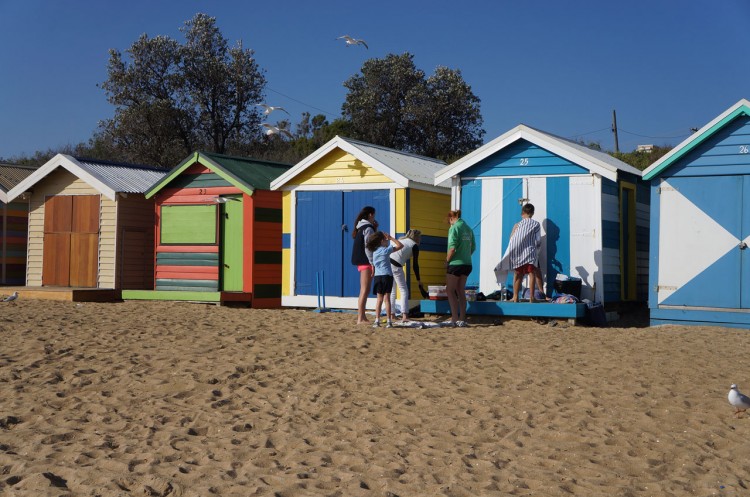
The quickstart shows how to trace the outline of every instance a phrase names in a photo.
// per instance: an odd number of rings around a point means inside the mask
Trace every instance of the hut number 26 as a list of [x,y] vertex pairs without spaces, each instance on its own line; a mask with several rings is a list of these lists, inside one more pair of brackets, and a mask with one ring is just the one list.
[[742,154],[746,154],[750,153],[750,146],[746,145],[741,145],[739,148],[739,153]]

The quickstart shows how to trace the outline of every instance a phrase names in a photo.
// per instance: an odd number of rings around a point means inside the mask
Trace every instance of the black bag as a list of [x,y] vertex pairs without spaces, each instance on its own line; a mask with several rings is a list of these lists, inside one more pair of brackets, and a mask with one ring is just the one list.
[[607,327],[606,315],[603,304],[599,303],[594,303],[587,305],[586,314],[585,320],[587,325],[595,327]]

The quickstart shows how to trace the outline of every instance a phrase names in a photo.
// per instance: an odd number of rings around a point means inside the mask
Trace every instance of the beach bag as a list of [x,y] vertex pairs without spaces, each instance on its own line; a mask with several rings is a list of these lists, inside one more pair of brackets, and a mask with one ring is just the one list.
[[606,315],[603,304],[596,302],[586,301],[587,305],[585,321],[587,325],[595,327],[607,327]]

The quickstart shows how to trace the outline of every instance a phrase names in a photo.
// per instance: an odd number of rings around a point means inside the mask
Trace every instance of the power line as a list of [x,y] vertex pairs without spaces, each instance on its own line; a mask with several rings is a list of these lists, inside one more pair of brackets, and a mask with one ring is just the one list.
[[689,136],[689,133],[686,133],[678,135],[672,136],[654,136],[646,135],[630,132],[621,128],[617,128],[621,131],[628,134],[635,136],[646,138],[663,139],[680,138],[684,137]]
[[327,115],[335,118],[336,115],[327,111],[314,106],[302,101],[290,96],[266,86],[266,89],[284,97],[288,99],[303,105],[321,112]]
[[579,133],[571,135],[567,138],[574,138],[596,133],[607,130],[608,132],[611,128],[609,126],[604,128],[584,133]]

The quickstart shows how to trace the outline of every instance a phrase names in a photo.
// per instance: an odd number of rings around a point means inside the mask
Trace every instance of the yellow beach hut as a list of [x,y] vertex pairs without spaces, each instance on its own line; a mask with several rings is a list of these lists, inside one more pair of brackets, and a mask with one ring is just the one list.
[[[375,207],[380,229],[400,237],[410,229],[422,230],[419,264],[423,284],[443,284],[445,279],[444,265],[448,226],[445,220],[450,206],[450,188],[444,185],[433,186],[435,173],[447,165],[442,161],[346,138],[338,135],[271,183],[271,189],[282,190],[283,220],[282,233],[282,306],[318,307],[318,295],[324,291],[327,307],[356,309],[359,290],[359,274],[350,261],[353,243],[352,232],[355,219],[363,206]],[[407,270],[411,298],[415,303],[420,297],[414,274],[409,264]],[[375,306],[373,295],[367,307]]]

